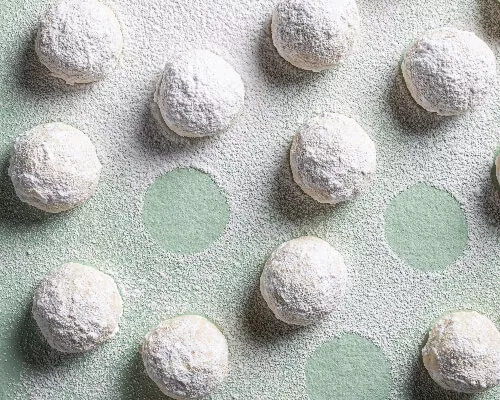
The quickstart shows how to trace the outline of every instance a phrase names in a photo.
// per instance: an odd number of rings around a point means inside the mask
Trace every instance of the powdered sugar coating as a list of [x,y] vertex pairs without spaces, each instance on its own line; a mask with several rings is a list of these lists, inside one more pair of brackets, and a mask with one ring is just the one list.
[[37,288],[34,295],[32,310],[33,316],[39,328],[49,344],[57,350],[66,353],[80,353],[95,349],[99,345],[114,336],[118,331],[118,324],[123,311],[122,302],[117,286],[110,276],[91,267],[75,263],[68,263],[44,279]]
[[272,33],[274,45],[281,56],[296,67],[317,72],[333,67],[347,57],[351,52],[360,29],[360,16],[355,0],[280,0],[272,13]]
[[52,5],[41,20],[35,45],[36,52],[40,60],[51,72],[53,76],[63,79],[67,84],[88,83],[103,79],[115,69],[121,54],[123,46],[123,38],[120,24],[112,9],[98,0],[61,0]]
[[290,161],[294,179],[304,192],[319,202],[324,203],[335,204],[355,198],[369,183],[374,178],[376,170],[376,149],[374,143],[359,124],[353,119],[343,115],[334,113],[324,113],[313,117],[305,122],[294,137],[290,153]]
[[422,351],[424,364],[432,378],[444,389],[466,393],[478,393],[500,384],[500,333],[492,322],[486,317],[476,312],[467,312],[463,311],[450,314],[440,319],[431,330],[428,341]]
[[[389,400],[449,400],[455,396],[435,388],[418,368],[419,346],[425,325],[450,309],[478,308],[493,317],[498,315],[498,290],[495,285],[500,257],[498,241],[498,203],[490,203],[492,155],[499,144],[500,107],[494,101],[464,118],[448,118],[439,125],[423,126],[422,119],[435,121],[432,114],[413,113],[407,106],[408,93],[399,89],[403,83],[394,67],[418,31],[450,21],[485,38],[499,58],[498,35],[487,25],[500,8],[492,1],[418,2],[411,0],[358,1],[367,42],[338,71],[319,74],[301,72],[280,59],[266,31],[266,22],[277,1],[171,0],[165,9],[166,0],[113,0],[127,32],[126,61],[114,77],[77,93],[42,79],[32,79],[33,90],[26,93],[16,111],[2,113],[5,135],[12,135],[18,121],[29,128],[40,123],[47,112],[64,121],[72,121],[92,138],[100,135],[98,154],[106,150],[104,186],[99,185],[100,198],[116,198],[116,204],[95,203],[69,216],[31,225],[29,231],[20,236],[18,229],[2,229],[2,243],[5,249],[2,304],[18,304],[10,313],[23,318],[23,302],[9,301],[26,292],[23,288],[44,271],[45,260],[67,257],[95,262],[121,265],[117,282],[127,308],[118,336],[86,362],[72,362],[70,368],[24,368],[22,383],[14,387],[13,400],[45,400],[59,397],[111,399],[155,399],[149,384],[144,384],[142,365],[137,365],[137,339],[162,320],[187,309],[203,310],[224,327],[231,350],[231,374],[213,398],[306,400],[305,361],[318,346],[348,332],[357,333],[378,345],[390,361],[393,378]],[[191,45],[218,49],[217,44],[229,49],[229,60],[245,81],[247,92],[244,114],[231,131],[212,140],[164,140],[151,128],[146,151],[140,139],[150,120],[148,103],[154,77],[169,56]],[[329,212],[322,206],[306,200],[292,181],[285,158],[298,121],[317,109],[332,109],[354,117],[376,141],[379,182],[357,201]],[[326,240],[341,252],[352,269],[352,288],[345,297],[344,312],[335,313],[319,324],[291,332],[270,320],[272,312],[264,313],[250,283],[263,272],[259,261],[284,241],[308,233]],[[149,184],[166,171],[191,165],[209,173],[228,196],[233,216],[226,235],[204,252],[186,257],[166,252],[147,237],[138,211]],[[466,214],[471,234],[466,255],[441,273],[426,274],[411,269],[393,255],[384,239],[384,213],[391,199],[416,182],[426,182],[456,196]],[[19,73],[12,65],[27,66],[24,50],[43,3],[38,0],[6,1],[3,8],[19,18],[4,19],[5,78],[16,83]],[[14,100],[27,85],[19,81],[15,92],[6,87],[5,101]],[[32,240],[50,235],[58,242],[56,246],[45,240],[38,250]],[[498,388],[479,395],[480,400],[497,400]],[[43,360],[44,347],[35,343],[32,356]],[[2,361],[19,350],[4,345]],[[249,328],[245,321],[250,318],[257,327]],[[408,119],[402,123],[397,112],[404,113]],[[10,360],[4,374],[16,366]],[[39,62],[32,65],[40,76]],[[54,229],[51,221],[56,221],[61,229]]]
[[415,42],[405,54],[402,64],[402,72],[407,86],[412,96],[418,104],[428,111],[447,116],[462,114],[482,104],[494,86],[496,79],[496,62],[495,57],[488,45],[471,32],[463,31],[453,28],[443,28],[427,32]]
[[148,333],[142,345],[142,358],[147,372],[150,377],[158,386],[164,394],[176,400],[193,399],[200,399],[209,395],[228,375],[228,347],[224,335],[211,323],[201,316],[185,315],[164,321],[157,327]]
[[500,184],[500,155],[498,155],[495,161],[496,169],[496,177],[499,184]]
[[232,66],[219,56],[207,50],[194,50],[184,53],[167,62],[155,94],[155,99],[163,119],[168,127],[181,136],[192,137],[202,137],[215,135],[227,131],[240,113],[244,105],[245,89],[242,79]]
[[260,279],[260,291],[267,304],[277,318],[289,324],[298,325],[307,325],[319,321],[333,311],[339,308],[345,294],[347,282],[347,270],[342,256],[327,242],[316,237],[304,236],[284,243],[274,251],[266,263]]
[[16,139],[14,146],[8,172],[11,178],[16,193],[21,200],[46,212],[57,213],[69,210],[82,204],[94,194],[98,183],[102,167],[97,156],[96,149],[88,137],[78,129],[63,123],[48,123],[36,127]]

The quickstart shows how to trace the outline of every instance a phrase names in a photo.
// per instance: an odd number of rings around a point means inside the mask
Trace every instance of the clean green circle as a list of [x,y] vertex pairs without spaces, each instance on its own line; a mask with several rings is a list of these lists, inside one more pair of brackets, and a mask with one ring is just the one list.
[[370,341],[354,334],[347,334],[339,338],[332,340],[318,347],[308,360],[306,367],[306,382],[309,400],[383,400],[387,399],[391,390],[392,381],[389,363],[380,348]]
[[443,269],[455,262],[463,253],[466,248],[468,240],[468,231],[466,217],[459,203],[452,195],[445,191],[437,189],[427,184],[420,183],[411,187],[393,199],[386,212],[385,219],[385,229],[386,237],[391,248],[400,258],[413,267],[425,271],[435,271]]
[[183,168],[171,171],[157,178],[147,191],[144,202],[143,211],[143,221],[147,230],[159,245],[169,252],[186,254],[198,252],[206,248],[222,235],[229,220],[229,208],[225,196],[210,176],[198,170],[191,168]]

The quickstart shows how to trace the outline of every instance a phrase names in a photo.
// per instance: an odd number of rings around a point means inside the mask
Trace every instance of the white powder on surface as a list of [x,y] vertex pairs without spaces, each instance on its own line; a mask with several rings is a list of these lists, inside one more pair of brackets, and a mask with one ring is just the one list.
[[486,317],[476,312],[466,312],[462,311],[447,315],[440,319],[432,328],[427,343],[422,351],[424,365],[433,379],[445,389],[463,393],[477,393],[492,388],[500,383],[500,333],[492,322]]
[[402,64],[402,71],[408,88],[416,102],[428,111],[446,116],[457,115],[463,113],[481,105],[494,86],[496,78],[496,61],[495,56],[488,46],[472,32],[463,31],[453,28],[442,28],[428,32],[415,41],[405,54]]
[[335,204],[353,199],[358,196],[373,179],[376,171],[376,151],[375,144],[358,123],[353,119],[340,114],[328,113],[322,113],[306,121],[299,129],[293,140],[290,152],[290,161],[294,179],[304,192],[320,203]]
[[[8,0],[2,3],[0,54],[1,102],[0,125],[4,163],[16,136],[53,117],[83,129],[95,145],[104,168],[94,199],[72,213],[42,219],[14,198],[8,178],[1,179],[0,250],[4,254],[0,295],[3,334],[15,337],[14,343],[1,341],[3,375],[13,389],[3,397],[18,400],[157,400],[165,398],[145,372],[139,351],[142,338],[161,320],[183,314],[207,315],[222,330],[229,344],[231,373],[212,396],[212,400],[306,400],[305,368],[308,357],[322,344],[348,332],[362,335],[380,347],[391,365],[392,387],[388,400],[447,400],[457,396],[435,385],[421,362],[423,340],[435,319],[456,309],[475,309],[498,323],[500,306],[498,291],[500,201],[490,181],[494,150],[499,146],[500,97],[494,96],[475,112],[445,120],[420,108],[407,91],[399,67],[402,52],[424,31],[452,23],[459,28],[477,33],[500,56],[499,4],[492,0],[471,1],[357,0],[364,27],[360,32],[358,48],[343,65],[323,75],[295,69],[277,53],[267,26],[276,0],[169,0],[114,0],[122,23],[125,42],[122,66],[105,80],[76,90],[49,76],[34,55],[32,33],[46,8],[47,2]],[[52,352],[36,340],[27,343],[31,325],[24,322],[36,284],[51,270],[69,260],[82,260],[113,276],[119,286],[132,289],[123,295],[124,311],[117,337],[82,357],[68,359]],[[167,137],[155,126],[150,109],[159,73],[165,62],[192,48],[206,48],[224,58],[241,74],[246,86],[245,110],[231,130],[217,137],[192,141],[172,133]],[[293,182],[288,153],[301,119],[319,109],[352,115],[377,143],[377,179],[358,200],[332,208],[313,201]],[[263,266],[272,251],[287,240],[309,234],[323,238],[342,254],[349,269],[349,286],[342,311],[334,312],[317,324],[298,329],[278,321],[261,298],[258,285]],[[141,213],[146,188],[160,175],[177,167],[194,167],[209,173],[227,196],[231,214],[225,234],[208,249],[195,255],[166,254],[144,230]],[[412,269],[393,254],[384,237],[384,213],[394,196],[417,182],[427,182],[456,196],[468,220],[469,246],[458,261],[442,272],[428,273]],[[498,400],[498,387],[475,396],[481,400]],[[20,379],[7,373],[20,364]]]
[[272,32],[274,45],[281,56],[296,67],[317,72],[331,68],[347,57],[351,52],[360,29],[360,16],[355,0],[279,0],[272,14]]
[[177,317],[163,322],[147,334],[142,347],[142,357],[147,373],[166,395],[176,400],[195,399],[202,399],[211,394],[215,389],[227,376],[229,372],[228,361],[229,354],[226,340],[224,336],[214,325],[204,318],[199,316],[190,315]]
[[194,50],[177,56],[167,62],[155,94],[155,100],[166,125],[180,136],[193,137],[203,137],[215,135],[226,131],[230,128],[243,108],[245,92],[244,84],[240,76],[229,63],[217,55],[207,50]]
[[94,82],[106,78],[116,67],[123,48],[123,38],[120,24],[112,9],[99,0],[56,0],[41,20],[36,39],[35,48],[40,61],[50,70],[53,76],[61,78],[69,85]]
[[37,126],[16,139],[13,149],[8,172],[11,178],[16,194],[22,201],[46,212],[57,213],[70,210],[80,205],[89,199],[94,193],[97,187],[102,167],[93,144],[85,134],[74,127],[61,123],[50,123]]
[[319,321],[335,310],[339,309],[346,291],[347,279],[347,270],[342,256],[328,243],[318,238],[309,236],[296,239],[286,242],[274,251],[266,263],[260,279],[260,290],[263,297],[277,318],[289,324],[298,325],[308,325]]
[[32,311],[34,319],[50,346],[63,353],[79,353],[92,350],[115,335],[119,330],[118,324],[123,312],[122,301],[117,286],[111,277],[91,267],[75,263],[68,263],[44,279],[37,288],[34,295]]

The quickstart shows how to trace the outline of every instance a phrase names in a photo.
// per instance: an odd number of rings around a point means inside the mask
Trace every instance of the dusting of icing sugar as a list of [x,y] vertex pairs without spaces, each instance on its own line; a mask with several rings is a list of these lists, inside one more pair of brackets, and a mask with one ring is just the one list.
[[277,318],[289,324],[300,325],[306,325],[317,322],[335,310],[339,309],[346,291],[347,279],[347,270],[342,256],[327,242],[319,238],[308,236],[288,241],[276,249],[265,264],[260,280],[260,290],[263,297]]
[[281,56],[295,66],[302,69],[318,72],[333,67],[347,57],[351,52],[360,29],[360,16],[355,0],[281,0],[276,6],[272,15],[272,34],[274,45]]
[[496,177],[499,184],[500,184],[500,156],[499,154],[496,158],[495,162],[496,168]]
[[424,365],[433,379],[444,389],[465,393],[478,393],[500,384],[500,333],[492,322],[486,317],[476,312],[466,312],[462,311],[447,315],[440,319],[431,330],[428,341],[422,351]]
[[227,131],[240,113],[244,105],[245,89],[242,79],[232,66],[219,56],[207,50],[193,50],[183,54],[167,63],[160,80],[155,95],[155,100],[166,125],[180,136],[193,137],[202,137],[215,135]]
[[[47,75],[44,67],[21,49],[33,47],[31,32],[44,8],[39,0],[5,1],[1,9],[11,11],[0,25],[3,73],[14,85],[0,92],[1,101],[8,110],[0,114],[4,135],[4,152],[11,147],[11,132],[26,130],[44,121],[50,115],[77,126],[92,137],[104,167],[98,193],[99,201],[92,201],[80,211],[30,226],[26,233],[16,229],[2,216],[0,230],[4,269],[0,297],[4,311],[22,320],[33,288],[53,261],[84,260],[105,270],[119,266],[113,275],[120,285],[141,290],[140,297],[121,292],[127,309],[118,335],[97,351],[72,361],[61,355],[46,355],[46,347],[37,340],[21,354],[16,343],[2,347],[2,354],[24,364],[20,384],[11,379],[14,399],[151,399],[162,398],[146,374],[137,349],[144,334],[164,317],[196,312],[220,322],[231,347],[231,373],[213,397],[219,399],[302,400],[308,397],[303,373],[306,360],[319,345],[351,331],[375,342],[387,357],[394,378],[389,400],[447,399],[451,396],[434,388],[427,373],[421,374],[419,359],[421,336],[430,321],[452,309],[474,308],[495,318],[498,314],[498,289],[495,285],[500,257],[498,242],[498,203],[494,204],[490,175],[493,150],[498,147],[498,122],[500,114],[499,100],[461,118],[446,119],[437,129],[433,115],[418,107],[405,89],[397,67],[402,51],[420,29],[452,20],[482,35],[498,56],[497,36],[488,36],[483,14],[495,12],[490,1],[457,0],[453,5],[437,0],[426,2],[357,0],[366,26],[384,27],[364,32],[366,45],[335,73],[311,74],[294,68],[278,55],[267,32],[268,17],[277,0],[212,0],[170,0],[166,9],[164,0],[120,0],[114,4],[123,23],[126,42],[123,65],[103,84],[85,86],[76,96],[72,89],[38,77]],[[331,209],[306,198],[292,179],[287,154],[299,119],[318,109],[362,116],[362,125],[378,144],[377,160],[384,175],[357,201]],[[159,73],[168,59],[190,48],[208,48],[224,57],[242,76],[248,89],[244,113],[229,133],[207,140],[189,140],[172,133],[166,141],[152,120],[149,105]],[[345,256],[353,286],[345,296],[343,309],[315,325],[285,333],[257,292],[263,261],[281,242],[310,233],[326,240]],[[171,169],[190,166],[209,173],[226,194],[232,213],[227,232],[210,248],[196,255],[180,256],[163,251],[147,234],[141,222],[142,200],[151,181]],[[391,199],[414,182],[427,182],[456,196],[466,213],[470,231],[469,247],[463,257],[443,272],[427,274],[412,270],[399,261],[384,242],[384,212]],[[22,82],[12,63],[32,70],[32,79]],[[498,400],[498,388],[479,395],[478,400]],[[15,224],[28,227],[27,217],[17,214]],[[44,363],[31,366],[22,360],[32,356]],[[10,204],[11,194],[2,190],[2,204]],[[25,335],[24,330],[13,327],[14,332]],[[424,375],[419,387],[414,380]]]
[[61,0],[52,5],[40,22],[39,28],[35,44],[35,48],[40,61],[50,70],[53,76],[63,79],[68,84],[91,83],[105,78],[115,69],[121,54],[123,46],[123,38],[120,24],[112,9],[98,0]]
[[92,350],[102,343],[115,335],[119,330],[118,324],[123,311],[122,301],[117,286],[111,277],[91,267],[75,263],[68,263],[44,279],[37,288],[34,295],[32,310],[33,316],[39,328],[49,344],[58,351],[66,353],[79,353]]
[[489,47],[473,33],[452,28],[443,28],[427,32],[415,42],[405,54],[402,64],[402,72],[407,86],[412,96],[418,104],[428,111],[446,116],[457,115],[468,111],[482,104],[494,86],[496,79],[496,61],[495,56]]
[[8,172],[11,178],[16,193],[21,200],[46,212],[57,213],[69,210],[80,205],[89,199],[94,193],[97,187],[102,167],[93,144],[83,132],[71,126],[61,123],[48,123],[36,127],[16,139],[13,149]]
[[142,348],[142,357],[147,372],[151,379],[156,383],[163,393],[172,398],[177,400],[205,398],[228,376],[228,347],[224,335],[211,323],[203,317],[192,315],[186,315],[164,321],[157,327],[149,332],[144,340]]
[[295,135],[290,152],[290,161],[294,179],[304,192],[319,202],[324,203],[335,204],[355,198],[369,183],[374,178],[376,170],[376,149],[374,143],[359,124],[354,120],[341,114],[323,113],[306,121]]

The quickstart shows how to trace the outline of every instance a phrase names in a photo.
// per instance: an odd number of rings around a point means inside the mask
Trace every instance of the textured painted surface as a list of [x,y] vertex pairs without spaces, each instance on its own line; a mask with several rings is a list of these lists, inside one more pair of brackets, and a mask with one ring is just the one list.
[[143,217],[145,227],[152,236],[165,250],[176,253],[192,253],[202,250],[218,239],[223,232],[229,219],[229,209],[225,198],[210,176],[194,169],[177,169],[157,178],[148,189],[144,200]]
[[386,400],[390,394],[392,381],[390,371],[390,366],[383,353],[377,346],[370,341],[356,335],[349,334],[323,344],[315,350],[307,362],[306,371],[307,392],[310,400],[329,400],[333,399],[356,400]]
[[[3,371],[1,390],[10,392],[9,399],[154,400],[162,398],[145,374],[137,351],[144,335],[165,318],[186,313],[207,315],[229,339],[231,374],[213,400],[307,400],[305,372],[307,360],[322,343],[353,332],[379,345],[391,367],[392,385],[388,400],[464,400],[435,387],[421,365],[420,348],[432,323],[443,314],[462,308],[475,309],[500,324],[498,285],[500,258],[500,201],[490,179],[492,156],[500,141],[500,97],[497,90],[481,110],[462,117],[446,119],[427,114],[414,103],[405,88],[398,68],[402,52],[421,32],[446,24],[474,31],[491,46],[498,58],[500,51],[499,5],[493,0],[428,1],[358,0],[363,30],[354,52],[345,64],[330,72],[315,74],[297,70],[277,56],[267,29],[274,0],[179,0],[115,0],[126,40],[122,63],[109,80],[85,88],[69,88],[49,77],[33,55],[33,30],[48,1],[3,0],[0,15],[0,246],[2,278],[0,282],[0,367]],[[104,170],[97,194],[79,210],[58,216],[46,216],[19,203],[6,176],[6,164],[13,138],[36,124],[57,120],[68,122],[88,134],[97,148]],[[37,333],[28,312],[32,291],[42,276],[68,260],[94,265],[115,278],[124,300],[124,314],[119,334],[96,352],[77,358],[63,357],[48,349]],[[152,95],[165,59],[191,47],[207,47],[229,61],[242,76],[247,88],[246,106],[233,130],[216,138],[198,141],[162,136],[151,114]],[[378,180],[356,201],[333,208],[314,203],[294,185],[287,160],[291,140],[300,121],[319,109],[353,115],[378,144]],[[258,280],[266,257],[282,242],[308,233],[328,241],[345,256],[351,280],[343,309],[316,326],[294,330],[276,321],[258,294]],[[143,200],[152,181],[169,171],[189,166],[209,173],[225,195],[232,214],[224,234],[204,251],[188,255],[166,252],[145,229],[142,216]],[[454,194],[468,220],[469,242],[461,257],[442,271],[417,270],[395,256],[385,238],[384,214],[394,196],[420,181]],[[477,396],[480,400],[500,398],[499,390]]]
[[468,236],[466,219],[459,203],[448,193],[425,184],[420,183],[411,187],[393,199],[386,212],[385,217],[386,225],[385,229],[388,242],[394,252],[412,267],[426,271],[431,271],[445,268],[457,260],[463,253],[467,245]]

